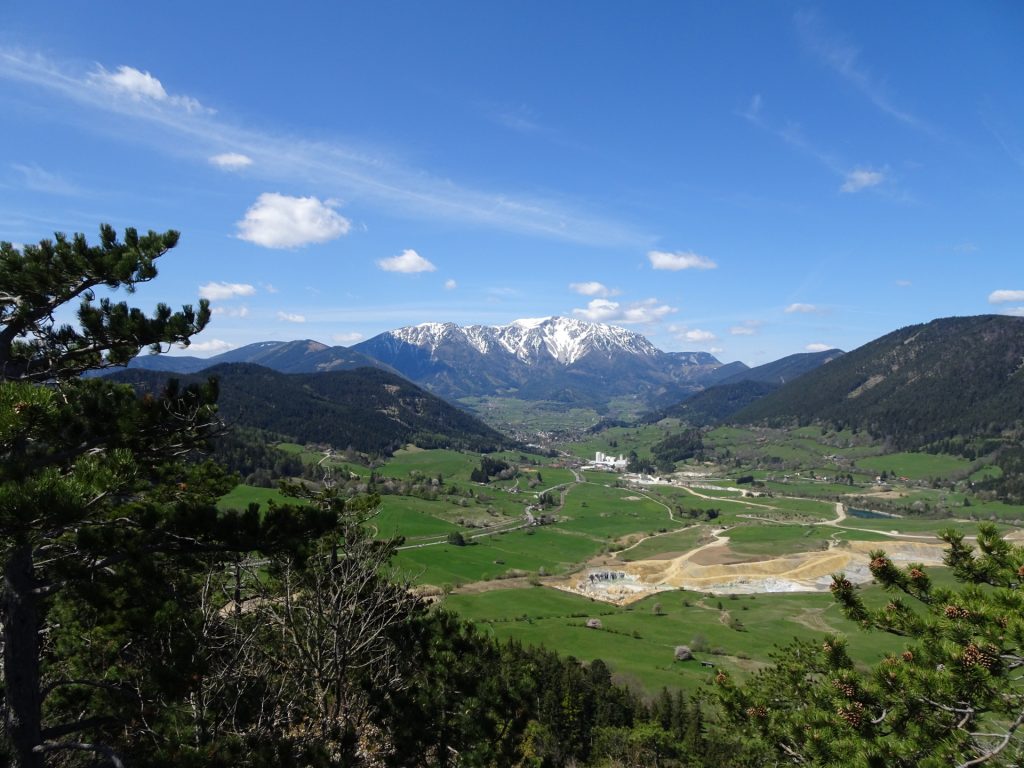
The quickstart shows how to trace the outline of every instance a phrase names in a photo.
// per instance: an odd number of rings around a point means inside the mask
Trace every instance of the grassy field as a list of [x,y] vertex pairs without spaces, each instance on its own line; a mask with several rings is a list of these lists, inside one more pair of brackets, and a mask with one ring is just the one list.
[[835,532],[835,528],[819,526],[766,525],[739,525],[729,530],[727,534],[732,551],[739,555],[770,556],[781,556],[795,553],[827,549],[829,537]]
[[889,474],[914,480],[924,480],[932,478],[945,478],[955,475],[968,475],[972,463],[961,457],[942,454],[908,453],[895,453],[893,454],[858,459],[857,464],[859,468],[878,473],[885,471]]
[[[855,624],[844,619],[829,594],[780,594],[717,598],[681,591],[661,593],[623,609],[569,594],[551,595],[546,587],[493,591],[478,595],[449,595],[443,603],[498,639],[514,639],[529,645],[542,645],[585,660],[603,659],[621,681],[632,682],[651,692],[663,686],[695,691],[715,674],[715,669],[700,666],[705,660],[743,679],[765,662],[773,648],[794,638],[817,640],[830,631],[848,636],[852,658],[863,664],[873,663],[903,647],[901,640],[885,634],[861,632]],[[674,662],[673,655],[676,645],[688,645],[696,649],[694,662]],[[586,629],[586,618],[600,618],[602,629]],[[879,594],[872,601],[884,601],[884,595],[876,589]]]
[[710,526],[703,524],[698,524],[673,532],[646,539],[627,550],[621,551],[618,555],[618,559],[624,562],[653,558],[668,554],[675,555],[680,555],[696,547],[703,541],[710,538]]
[[559,574],[600,552],[603,546],[601,542],[590,537],[571,534],[553,527],[520,530],[476,539],[466,546],[456,546],[445,544],[400,550],[395,564],[420,583],[442,586],[446,584],[457,585],[498,578],[512,571],[521,571],[517,575]]
[[279,503],[306,503],[299,500],[287,498],[277,489],[265,488],[243,485],[238,485],[230,492],[218,500],[217,507],[221,510],[235,509],[242,510],[246,509],[250,503],[257,503],[264,507],[270,500]]
[[636,532],[652,532],[679,527],[680,523],[670,518],[669,510],[662,504],[645,497],[639,492],[629,489],[609,487],[588,483],[575,486],[567,495],[561,517],[564,521],[558,527],[600,538],[616,538]]

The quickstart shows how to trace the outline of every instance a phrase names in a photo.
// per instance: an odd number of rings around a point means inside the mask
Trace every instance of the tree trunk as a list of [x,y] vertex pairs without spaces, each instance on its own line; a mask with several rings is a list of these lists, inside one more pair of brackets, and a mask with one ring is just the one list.
[[14,750],[14,768],[42,768],[44,763],[42,754],[32,750],[42,742],[39,642],[39,597],[35,590],[32,548],[27,544],[19,544],[11,551],[4,567],[2,606],[4,645],[4,664],[6,707],[6,728]]

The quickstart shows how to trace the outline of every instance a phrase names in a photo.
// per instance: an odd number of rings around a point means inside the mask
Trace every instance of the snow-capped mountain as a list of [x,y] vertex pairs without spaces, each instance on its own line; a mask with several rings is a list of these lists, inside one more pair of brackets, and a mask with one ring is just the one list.
[[613,326],[563,317],[521,319],[503,326],[459,326],[453,323],[427,323],[388,331],[352,348],[387,364],[418,383],[450,398],[471,395],[512,394],[525,398],[595,403],[623,395],[634,395],[644,399],[675,390],[683,393],[700,388],[701,379],[722,365],[708,353],[666,353],[657,349],[643,335]]
[[620,328],[604,324],[584,322],[573,318],[549,317],[517,320],[507,325],[499,326],[474,325],[463,327],[450,323],[427,323],[398,329],[390,332],[393,337],[409,344],[434,351],[446,343],[467,343],[483,355],[499,349],[530,365],[551,359],[566,366],[571,365],[590,354],[599,353],[610,355],[621,353],[656,357],[660,352],[642,335]]

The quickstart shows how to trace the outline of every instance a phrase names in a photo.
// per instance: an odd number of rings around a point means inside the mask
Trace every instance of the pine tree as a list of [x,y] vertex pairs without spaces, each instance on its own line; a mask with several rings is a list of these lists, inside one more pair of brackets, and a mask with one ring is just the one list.
[[904,651],[887,657],[867,674],[857,671],[841,639],[829,636],[822,644],[798,643],[780,651],[774,665],[743,686],[734,686],[725,674],[717,677],[727,717],[751,737],[776,750],[778,758],[791,764],[833,766],[933,766],[1018,765],[1024,752],[1020,731],[1024,721],[1024,683],[1019,672],[1024,665],[1024,548],[1009,544],[993,525],[980,526],[976,548],[965,542],[963,534],[951,529],[941,534],[949,546],[945,559],[962,585],[959,589],[937,588],[920,563],[899,568],[881,550],[871,553],[870,573],[892,594],[885,606],[869,609],[854,586],[841,573],[834,577],[832,592],[848,617],[866,628],[884,631],[908,639]]
[[[152,763],[169,745],[195,738],[195,722],[183,705],[202,677],[197,642],[201,636],[198,581],[201,574],[215,572],[230,554],[260,549],[289,548],[335,526],[335,512],[282,506],[263,515],[258,508],[220,515],[214,502],[233,482],[214,466],[186,460],[221,426],[215,414],[216,382],[183,390],[171,383],[163,394],[138,397],[130,387],[78,374],[125,363],[145,347],[158,352],[203,330],[211,315],[206,301],[174,311],[161,303],[150,317],[126,303],[96,297],[96,290],[133,289],[157,276],[156,260],[177,244],[178,232],[140,234],[128,228],[121,243],[110,226],[101,226],[99,245],[89,245],[83,235],[58,236],[20,249],[0,242],[0,566],[4,570],[0,612],[3,625],[3,732],[0,736],[0,762],[35,768],[52,762],[120,765],[126,754]],[[78,301],[75,323],[68,304]]]

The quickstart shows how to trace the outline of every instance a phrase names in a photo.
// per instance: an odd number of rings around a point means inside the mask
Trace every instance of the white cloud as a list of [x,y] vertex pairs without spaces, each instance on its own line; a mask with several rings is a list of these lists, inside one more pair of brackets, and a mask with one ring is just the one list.
[[676,308],[661,304],[654,298],[644,300],[626,305],[603,298],[598,298],[590,301],[586,308],[573,308],[573,314],[586,320],[593,322],[632,324],[657,322],[669,314],[676,312]]
[[894,281],[897,287],[910,287],[913,283],[909,280],[902,279]]
[[201,105],[199,101],[189,96],[168,94],[162,83],[148,72],[144,72],[129,66],[122,65],[114,72],[110,72],[100,66],[88,77],[90,82],[110,92],[126,96],[135,102],[148,101],[168,104],[190,113],[203,112],[212,112]]
[[815,313],[820,311],[818,307],[812,304],[800,303],[793,303],[785,308],[784,312],[789,314],[796,313]]
[[692,252],[676,252],[672,253],[653,250],[647,254],[653,269],[676,271],[690,269],[708,270],[716,268],[717,264],[710,259]]
[[255,287],[249,284],[220,282],[210,282],[199,287],[199,294],[201,298],[212,300],[221,300],[228,299],[240,296],[249,296],[254,295],[256,291]]
[[721,353],[725,351],[723,347],[711,346],[708,351],[712,354],[716,355]]
[[993,291],[988,298],[988,302],[992,304],[1019,302],[1024,301],[1024,290],[1004,290]]
[[189,353],[210,354],[216,354],[224,352],[234,348],[234,344],[218,339],[212,339],[207,341],[190,343],[187,349]]
[[682,334],[682,338],[688,341],[695,342],[706,342],[715,340],[717,338],[714,333],[706,330],[698,329],[691,329]]
[[238,307],[227,307],[217,306],[212,309],[212,314],[216,316],[233,317],[243,318],[249,316],[249,309],[245,305]]
[[856,169],[847,173],[844,183],[840,186],[840,191],[847,193],[854,193],[881,184],[885,179],[885,175],[883,172],[866,169]]
[[279,320],[292,323],[306,323],[305,315],[288,313],[279,310],[276,315]]
[[224,170],[233,171],[245,168],[253,164],[253,160],[246,155],[240,153],[230,152],[211,156],[208,161],[213,165]]
[[332,335],[332,340],[338,344],[345,345],[350,345],[361,341],[365,336],[359,332],[346,332]]
[[457,282],[453,279],[447,279],[444,284],[444,289],[449,291],[457,288]]
[[280,291],[272,284],[268,283],[264,283],[260,285],[267,293],[272,294],[276,294]]
[[351,227],[350,221],[336,213],[328,204],[314,197],[294,197],[273,193],[263,193],[247,211],[243,220],[237,223],[240,239],[268,248],[286,249],[330,241],[348,233]]
[[809,352],[821,352],[826,351],[833,348],[832,346],[827,344],[821,343],[811,343],[806,345],[805,349]]
[[1015,307],[1006,308],[1003,310],[1003,314],[1011,316],[1020,317],[1024,317],[1024,306],[1019,306]]
[[747,321],[739,326],[733,326],[728,332],[734,336],[754,336],[761,327],[761,323],[758,321]]
[[400,255],[384,259],[378,260],[377,264],[380,269],[386,271],[410,274],[436,271],[436,266],[412,249],[406,249]]
[[618,290],[610,289],[602,283],[595,281],[584,282],[570,283],[569,289],[579,294],[587,296],[595,296],[604,297],[617,295]]

